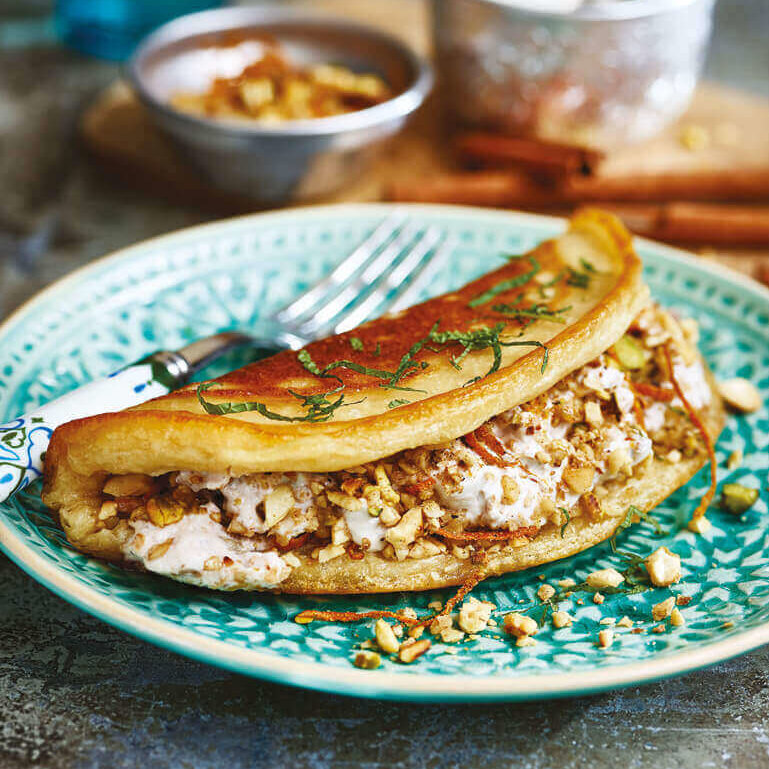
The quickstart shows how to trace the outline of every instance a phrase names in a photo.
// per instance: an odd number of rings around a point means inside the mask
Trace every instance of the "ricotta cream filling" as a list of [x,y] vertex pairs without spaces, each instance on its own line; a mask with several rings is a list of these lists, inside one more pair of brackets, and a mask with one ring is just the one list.
[[[495,529],[510,529],[544,525],[549,518],[542,510],[544,500],[551,500],[556,508],[562,507],[570,510],[582,496],[573,492],[563,480],[563,474],[569,463],[568,455],[558,463],[542,462],[541,458],[552,443],[558,441],[569,449],[568,434],[571,425],[564,423],[553,426],[550,418],[537,421],[536,427],[513,430],[499,418],[492,423],[492,429],[520,464],[509,467],[483,466],[473,471],[455,488],[448,490],[438,483],[435,488],[437,497],[443,508],[462,512],[467,525]],[[652,441],[636,420],[632,409],[635,397],[627,384],[627,379],[621,371],[607,366],[593,367],[583,375],[582,381],[587,386],[613,395],[622,416],[618,425],[609,427],[597,453],[595,465],[596,472],[588,491],[592,491],[596,486],[619,477],[619,472],[610,472],[607,467],[609,457],[618,449],[625,449],[631,466],[636,466],[652,453]],[[515,483],[518,492],[514,501],[506,503],[503,484],[504,477]]]
[[258,540],[233,537],[218,523],[211,519],[208,508],[199,513],[186,514],[177,522],[160,528],[147,521],[137,520],[133,524],[135,534],[126,545],[125,552],[127,560],[141,563],[146,570],[201,586],[226,590],[245,587],[266,588],[277,584],[290,575],[291,568],[275,550],[258,551],[266,545]]

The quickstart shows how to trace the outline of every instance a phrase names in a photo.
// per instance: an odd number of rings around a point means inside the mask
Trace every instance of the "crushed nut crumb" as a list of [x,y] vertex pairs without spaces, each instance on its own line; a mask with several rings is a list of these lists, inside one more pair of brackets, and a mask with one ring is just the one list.
[[357,668],[372,670],[378,668],[381,664],[381,658],[379,654],[375,652],[363,650],[357,653],[354,658],[354,664]]
[[461,629],[468,633],[477,633],[486,629],[494,604],[487,602],[483,602],[471,596],[463,602],[459,614],[458,624]]
[[429,649],[431,645],[430,641],[426,639],[422,639],[409,645],[405,643],[401,645],[398,656],[401,662],[408,664],[414,661]]
[[600,647],[604,648],[608,648],[613,643],[614,639],[614,630],[610,629],[601,630],[598,635],[599,635],[599,643]]
[[746,413],[751,413],[756,411],[761,408],[762,403],[760,393],[754,384],[748,380],[740,377],[736,377],[728,380],[717,382],[717,390],[728,406],[738,411]]
[[445,643],[455,643],[462,640],[465,636],[465,633],[455,628],[451,627],[444,630],[440,633],[441,640]]
[[700,515],[700,516],[693,518],[688,522],[687,527],[692,532],[699,534],[706,534],[712,527],[712,523],[707,519],[705,515]]
[[399,649],[399,644],[391,626],[384,619],[378,619],[375,625],[375,635],[377,643],[384,652],[392,654],[397,653]]
[[670,615],[671,625],[678,627],[685,625],[685,620],[679,609],[675,606],[672,610]]
[[537,622],[532,618],[514,611],[504,616],[504,628],[506,632],[519,638],[536,634],[538,630]]
[[737,469],[741,465],[743,458],[743,454],[741,450],[738,449],[730,453],[726,463],[727,469],[731,471]]
[[672,596],[656,604],[652,608],[652,616],[654,620],[658,621],[669,617],[675,605],[675,598]]
[[646,558],[645,563],[647,571],[653,584],[659,587],[665,587],[677,582],[681,579],[682,574],[680,557],[672,552],[667,548],[663,546],[655,550],[651,555]]
[[612,587],[618,587],[624,580],[622,574],[613,568],[609,568],[593,572],[587,576],[586,581],[589,586],[598,589]]
[[439,635],[442,631],[452,627],[453,622],[450,615],[442,615],[433,619],[429,627],[429,632],[433,635]]
[[543,602],[549,601],[555,594],[555,589],[551,585],[547,584],[542,584],[537,591],[537,595],[539,599]]
[[573,623],[573,618],[565,611],[555,611],[552,615],[552,622],[555,628],[559,629],[565,627],[569,626]]

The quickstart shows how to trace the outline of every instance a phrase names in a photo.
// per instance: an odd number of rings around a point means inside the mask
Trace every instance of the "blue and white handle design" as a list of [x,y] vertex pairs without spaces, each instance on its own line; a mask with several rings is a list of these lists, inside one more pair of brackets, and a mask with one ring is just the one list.
[[125,368],[109,376],[90,383],[6,424],[0,424],[0,501],[5,500],[37,479],[42,473],[44,456],[54,429],[65,422],[96,414],[117,411],[165,394],[182,382],[173,366],[168,366],[167,354],[162,353]]
[[244,345],[253,348],[257,358],[274,353],[287,347],[299,349],[305,341],[285,331],[274,331],[270,337],[258,338],[232,331],[224,331],[193,342],[174,352],[160,351],[107,377],[87,384],[68,394],[6,424],[0,424],[0,503],[42,476],[44,456],[54,429],[60,425],[75,419],[121,410],[165,394],[186,383],[192,374],[230,350]]

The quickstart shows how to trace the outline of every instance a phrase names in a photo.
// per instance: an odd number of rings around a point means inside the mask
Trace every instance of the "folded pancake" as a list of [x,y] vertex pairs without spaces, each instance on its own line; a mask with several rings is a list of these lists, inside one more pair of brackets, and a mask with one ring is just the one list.
[[574,215],[567,232],[456,291],[334,337],[249,365],[202,386],[190,386],[127,411],[70,422],[55,431],[46,459],[43,499],[56,512],[71,543],[86,552],[210,588],[337,594],[426,589],[464,583],[472,575],[500,574],[565,557],[610,537],[632,505],[646,512],[684,483],[708,460],[708,446],[723,426],[723,411],[709,374],[696,349],[696,324],[677,320],[650,301],[628,231],[610,215],[588,209]]

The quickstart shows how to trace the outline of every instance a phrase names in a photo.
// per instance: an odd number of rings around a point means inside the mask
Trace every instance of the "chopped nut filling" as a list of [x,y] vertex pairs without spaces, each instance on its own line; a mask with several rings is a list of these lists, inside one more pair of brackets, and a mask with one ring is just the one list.
[[[494,418],[460,440],[401,452],[379,461],[331,473],[275,472],[238,476],[185,470],[154,478],[137,474],[107,478],[97,525],[115,531],[126,558],[151,570],[197,584],[230,589],[279,585],[305,558],[324,563],[340,558],[359,560],[371,552],[391,561],[428,559],[447,552],[463,560],[476,558],[482,551],[525,546],[547,525],[556,526],[568,537],[568,523],[581,516],[596,519],[616,511],[603,509],[612,489],[622,485],[655,455],[673,463],[702,450],[668,378],[663,344],[674,343],[673,369],[686,397],[696,409],[708,402],[711,394],[688,334],[666,313],[651,305],[638,316],[619,345],[565,378],[549,391]],[[587,581],[595,588],[616,587],[618,577],[607,572],[591,574]],[[542,585],[540,598],[547,601],[552,588]],[[470,607],[465,611],[467,627],[475,624]]]

